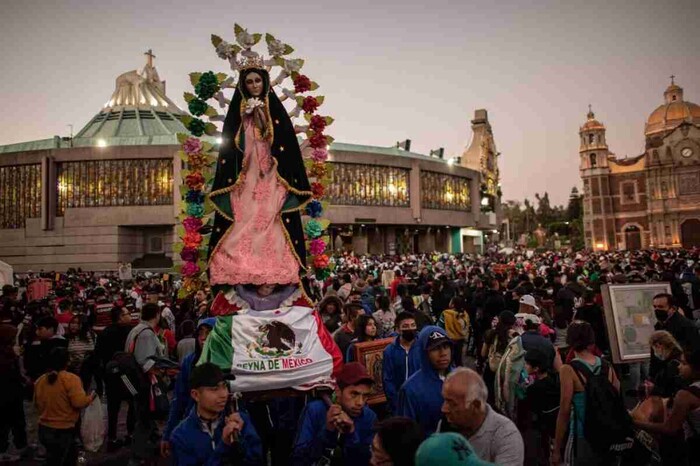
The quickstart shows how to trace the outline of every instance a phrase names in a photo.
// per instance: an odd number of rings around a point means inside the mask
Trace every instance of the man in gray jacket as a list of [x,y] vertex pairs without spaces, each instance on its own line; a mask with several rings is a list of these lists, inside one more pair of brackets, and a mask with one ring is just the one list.
[[[130,331],[125,344],[125,351],[132,353],[149,381],[156,376],[155,361],[152,357],[161,358],[166,356],[165,348],[156,334],[156,328],[160,320],[160,309],[156,303],[146,303],[141,310],[141,322]],[[137,396],[137,420],[134,433],[134,445],[132,451],[132,458],[129,464],[138,464],[142,461],[150,458],[155,450],[158,439],[157,427],[149,409],[149,390],[140,390]]]
[[448,375],[443,385],[442,392],[444,400],[442,411],[450,426],[439,426],[439,431],[456,431],[465,437],[473,447],[480,459],[504,466],[522,466],[524,461],[524,445],[522,436],[513,422],[508,418],[497,413],[487,404],[488,390],[481,376],[475,371],[465,368],[458,368]]
[[148,303],[143,306],[141,313],[141,322],[132,329],[128,335],[125,345],[125,351],[133,354],[137,362],[144,372],[151,371],[155,363],[152,357],[160,358],[166,356],[165,348],[156,334],[156,328],[160,320],[160,309],[158,305],[154,303]]

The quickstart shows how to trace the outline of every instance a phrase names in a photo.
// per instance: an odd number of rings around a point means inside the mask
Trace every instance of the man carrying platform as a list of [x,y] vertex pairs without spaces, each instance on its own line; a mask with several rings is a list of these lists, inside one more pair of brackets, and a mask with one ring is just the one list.
[[334,395],[335,401],[329,407],[326,401],[320,400],[310,402],[303,411],[292,456],[291,464],[296,466],[313,465],[324,459],[330,464],[340,463],[356,466],[368,465],[370,457],[370,446],[374,437],[373,426],[378,416],[366,405],[374,381],[360,363],[354,362],[345,364],[337,377],[337,388]]

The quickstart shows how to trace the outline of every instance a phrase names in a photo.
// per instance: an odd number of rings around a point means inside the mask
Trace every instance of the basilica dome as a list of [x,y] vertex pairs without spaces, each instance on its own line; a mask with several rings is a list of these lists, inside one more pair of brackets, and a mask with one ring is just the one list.
[[652,136],[672,130],[682,123],[687,122],[700,125],[700,106],[694,103],[683,100],[683,89],[679,86],[672,82],[664,93],[665,103],[657,108],[652,112],[647,120],[645,127],[645,136]]

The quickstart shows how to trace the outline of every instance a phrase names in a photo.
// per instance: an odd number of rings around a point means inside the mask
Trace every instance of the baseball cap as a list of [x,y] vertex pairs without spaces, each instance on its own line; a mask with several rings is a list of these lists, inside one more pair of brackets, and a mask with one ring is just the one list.
[[442,466],[493,466],[494,464],[481,460],[477,455],[472,446],[462,435],[455,433],[440,433],[431,436],[423,442],[416,453],[415,462],[416,466],[429,466],[438,464]]
[[539,309],[539,307],[537,306],[535,298],[531,295],[527,294],[521,297],[519,301],[520,304],[525,304],[533,307],[537,309]]
[[222,371],[219,367],[212,363],[204,363],[197,366],[193,369],[189,379],[191,389],[195,389],[203,387],[217,387],[222,382],[226,380]]
[[348,386],[355,385],[362,383],[372,385],[374,384],[374,380],[368,373],[365,367],[359,362],[351,362],[345,364],[336,378],[338,386],[342,389]]
[[428,336],[428,340],[426,346],[426,350],[429,351],[445,344],[452,344],[452,342],[445,334],[440,332],[436,330],[432,330]]

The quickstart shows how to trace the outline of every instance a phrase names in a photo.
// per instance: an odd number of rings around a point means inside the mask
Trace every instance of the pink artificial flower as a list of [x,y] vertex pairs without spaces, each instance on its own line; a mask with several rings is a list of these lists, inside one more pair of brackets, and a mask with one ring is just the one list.
[[201,228],[203,224],[200,218],[194,217],[188,217],[184,219],[183,224],[186,232],[197,232]]
[[202,145],[201,141],[197,138],[193,137],[188,137],[185,141],[183,145],[183,149],[187,155],[191,155],[198,154],[202,151]]
[[326,161],[328,157],[328,153],[326,149],[324,148],[317,148],[312,151],[311,158],[312,158],[314,162],[321,163]]
[[315,239],[310,242],[309,247],[309,252],[310,254],[315,256],[316,255],[322,254],[325,250],[326,248],[326,244],[323,240],[319,239]]
[[182,275],[186,277],[195,275],[200,272],[200,268],[196,263],[192,262],[185,262],[182,267],[181,271]]

